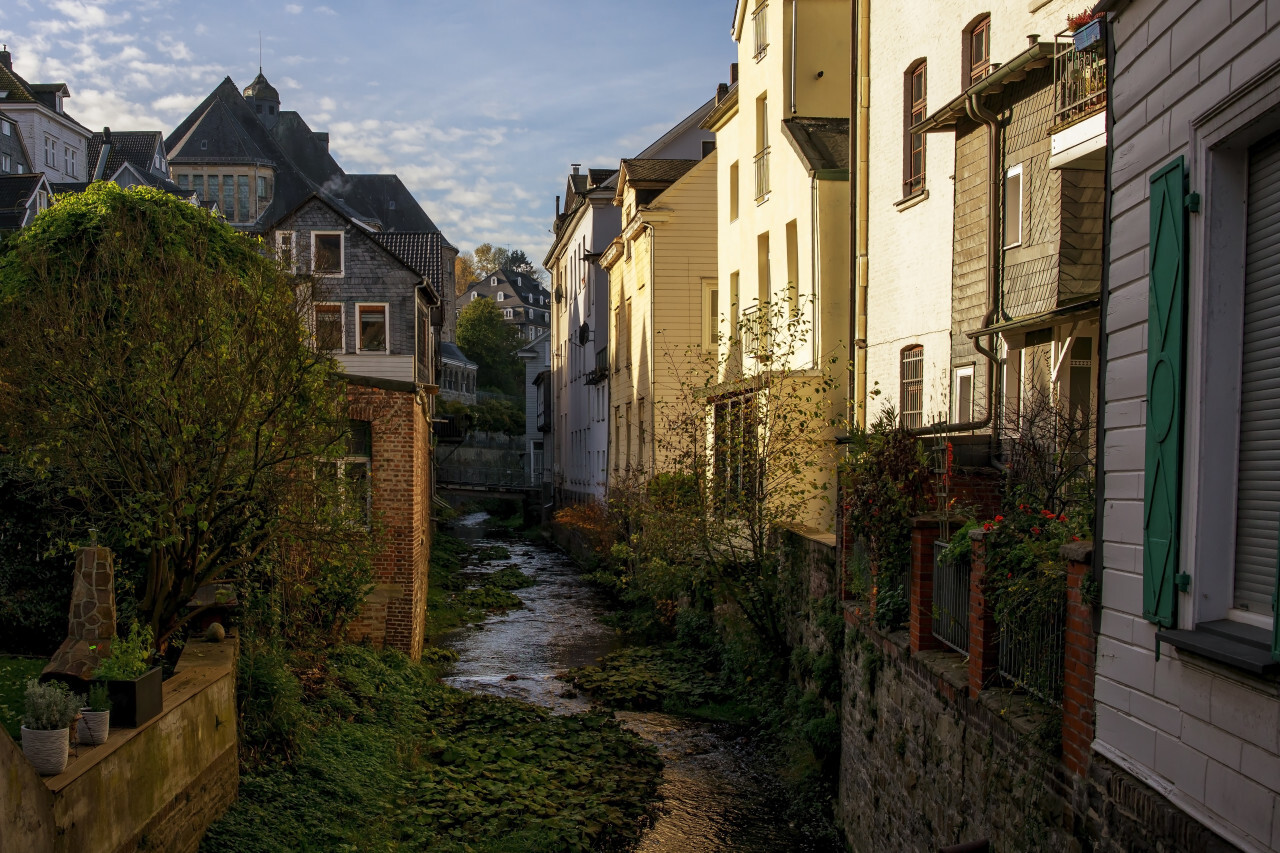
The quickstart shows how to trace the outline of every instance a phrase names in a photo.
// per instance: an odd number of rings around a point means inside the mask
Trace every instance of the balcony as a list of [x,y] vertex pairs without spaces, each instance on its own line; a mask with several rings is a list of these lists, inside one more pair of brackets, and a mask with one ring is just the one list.
[[1101,32],[1102,20],[1074,32],[1061,32],[1055,38],[1054,73],[1054,115],[1051,130],[1051,168],[1104,168],[1106,139],[1105,118],[1107,75],[1104,36]]
[[771,149],[767,146],[755,156],[755,197],[757,202],[763,201],[770,191],[769,154]]
[[755,10],[752,15],[754,36],[754,60],[759,61],[766,55],[768,46],[767,33],[767,2],[762,2]]
[[594,385],[607,380],[609,374],[608,355],[608,351],[607,347],[603,347],[596,351],[594,369],[588,372],[585,377],[585,384]]
[[763,362],[769,361],[772,356],[772,344],[769,324],[770,318],[767,303],[762,310],[758,304],[743,310],[740,326],[743,342],[742,346],[743,352],[747,357]]

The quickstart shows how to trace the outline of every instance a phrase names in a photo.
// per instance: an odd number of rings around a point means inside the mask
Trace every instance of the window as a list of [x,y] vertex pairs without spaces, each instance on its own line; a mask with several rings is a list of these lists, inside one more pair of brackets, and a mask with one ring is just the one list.
[[718,301],[719,297],[718,282],[714,279],[702,279],[704,296],[703,305],[703,348],[708,352],[713,352],[717,350],[719,342],[719,326]]
[[12,123],[5,121],[0,121],[0,134],[7,136],[12,136]]
[[341,275],[344,267],[344,255],[343,236],[342,232],[312,232],[312,271],[317,274]]
[[315,343],[318,350],[330,352],[341,352],[345,350],[344,326],[344,306],[340,303],[317,303],[314,307],[314,325]]
[[968,423],[974,420],[973,411],[974,369],[973,365],[956,368],[953,392],[954,408],[952,419],[954,423]]
[[294,232],[290,231],[279,231],[276,235],[277,260],[288,270],[294,271]]
[[798,226],[796,220],[792,220],[786,227],[787,298],[788,308],[788,318],[793,319],[798,316],[800,308],[799,273],[798,242]]
[[925,60],[920,60],[915,66],[906,72],[904,104],[905,108],[904,145],[905,151],[903,196],[909,196],[923,189],[925,177],[925,133],[912,133],[910,129],[926,118],[927,66]]
[[236,212],[235,205],[235,188],[233,176],[227,175],[222,178],[222,200],[221,209],[223,214],[228,220],[232,220],[235,216]]
[[202,139],[199,146],[201,150],[208,150],[208,140]]
[[1022,190],[1023,167],[1020,163],[1006,172],[1004,190],[1003,245],[1008,248],[1020,245],[1022,241],[1022,217],[1023,205]]
[[216,175],[208,175],[208,192],[206,198],[207,201],[219,204],[221,208],[220,195],[220,176]]
[[761,2],[752,13],[754,37],[754,57],[758,62],[766,55],[768,44],[767,21],[767,2]]
[[749,505],[761,490],[763,483],[763,474],[759,451],[760,431],[755,395],[743,394],[718,401],[713,406],[713,479],[715,504],[721,514],[733,515],[740,507]]
[[195,174],[191,176],[191,189],[199,195],[204,201],[205,197],[204,175]]
[[508,308],[509,309],[503,309],[503,315],[504,319],[513,319],[513,310]]
[[498,292],[496,296],[496,301],[504,301],[506,294],[502,292]]
[[64,146],[64,158],[65,170],[68,175],[72,177],[77,177],[76,151],[68,146]]
[[0,155],[0,171],[6,173],[10,173],[12,169],[11,157],[7,154]]
[[474,301],[478,296],[478,293],[473,291],[470,295],[470,301]]
[[51,137],[45,137],[45,157],[44,161],[46,166],[56,168],[57,145],[56,141]]
[[990,15],[983,15],[965,29],[962,50],[964,64],[962,86],[967,88],[985,77],[990,71]]
[[737,221],[739,214],[739,163],[735,161],[729,168],[729,211],[728,213],[730,222]]
[[258,176],[256,180],[257,186],[257,197],[260,199],[265,199],[268,197],[267,184],[267,180],[266,176]]
[[920,429],[923,425],[923,346],[915,345],[904,348],[901,353],[900,370],[900,416],[902,427],[909,429]]
[[190,176],[184,173],[176,176],[177,180],[177,184],[179,188],[185,191],[190,190]]
[[755,172],[755,197],[758,203],[762,202],[770,191],[769,156],[769,134],[767,100],[767,95],[761,95],[756,102],[756,147],[757,153],[754,160]]
[[245,175],[239,175],[236,179],[238,203],[237,206],[237,220],[243,222],[250,221],[249,204],[249,176]]
[[366,528],[371,524],[372,512],[371,466],[372,462],[372,426],[370,421],[349,420],[346,454],[335,460],[321,462],[317,467],[317,477],[331,480],[342,487],[342,505],[352,511]]
[[388,309],[387,304],[362,304],[357,306],[359,340],[358,349],[362,352],[389,352],[387,313]]

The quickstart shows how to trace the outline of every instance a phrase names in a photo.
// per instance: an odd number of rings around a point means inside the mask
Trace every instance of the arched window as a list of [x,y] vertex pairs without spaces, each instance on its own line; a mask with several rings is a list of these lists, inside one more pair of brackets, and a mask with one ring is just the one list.
[[985,77],[990,71],[990,14],[984,14],[975,19],[964,31],[962,49],[963,64],[962,69],[962,87],[967,88]]
[[901,352],[900,369],[900,416],[902,427],[909,429],[917,429],[923,426],[923,347],[919,345],[905,347]]
[[919,59],[904,73],[904,179],[903,196],[909,196],[923,189],[925,180],[925,135],[921,133],[912,133],[910,129],[926,117],[927,64],[925,59]]

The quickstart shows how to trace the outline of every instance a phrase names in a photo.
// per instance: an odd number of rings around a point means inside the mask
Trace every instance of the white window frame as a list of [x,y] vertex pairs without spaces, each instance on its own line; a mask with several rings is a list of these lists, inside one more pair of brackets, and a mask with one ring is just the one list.
[[12,123],[7,121],[0,121],[0,134],[7,136],[12,136]]
[[12,171],[12,160],[10,154],[0,155],[0,171],[1,171],[7,174]]
[[[356,336],[356,352],[370,354],[388,354],[390,350],[391,327],[390,304],[385,302],[362,301],[355,304]],[[385,335],[384,348],[380,350],[363,349],[361,337],[361,308],[381,307],[384,313]]]
[[57,154],[57,140],[51,136],[45,136],[45,165],[51,168],[57,168],[56,162]]
[[[345,319],[346,315],[344,302],[314,302],[312,316],[312,329],[313,343],[319,351],[334,353],[346,353]],[[341,333],[340,338],[341,344],[339,348],[330,350],[320,350],[318,342],[318,321],[316,309],[322,307],[330,307],[335,306],[339,308],[339,313]]]
[[282,251],[283,238],[288,235],[290,247],[287,267],[293,272],[297,272],[299,268],[297,254],[297,247],[296,232],[291,230],[282,230],[276,232],[276,237],[275,242],[277,259],[281,259]]
[[[310,267],[313,275],[332,277],[342,277],[345,273],[345,232],[341,230],[322,229],[310,231]],[[339,267],[337,271],[320,272],[315,270],[316,247],[316,236],[339,236]]]
[[[953,422],[958,423],[966,423],[973,420],[974,404],[974,396],[976,391],[975,378],[975,365],[971,364],[955,368],[953,372],[952,394]],[[970,382],[969,412],[961,412],[959,408],[960,395],[959,391],[961,379],[967,377]]]
[[513,319],[513,310],[508,308],[509,309],[503,309],[503,315],[504,319]]
[[[1004,178],[1005,212],[1007,213],[1008,206],[1007,201],[1007,191],[1009,179],[1016,175],[1018,179],[1018,208],[1017,231],[1016,239],[1004,244],[1003,248],[1008,249],[1017,247],[1022,245],[1024,241],[1023,222],[1025,207],[1025,181],[1023,164],[1019,163],[1007,169]],[[1008,228],[1003,228],[1007,223],[1002,221],[1001,225],[1005,232]]]
[[500,291],[496,295],[496,301],[504,301],[506,294]]
[[[1202,193],[1203,212],[1190,218],[1187,231],[1189,250],[1185,393],[1185,423],[1181,539],[1181,569],[1192,576],[1189,592],[1179,592],[1178,628],[1192,629],[1198,623],[1227,619],[1271,630],[1273,618],[1234,609],[1235,549],[1239,455],[1239,417],[1241,366],[1240,328],[1243,321],[1245,228],[1248,181],[1248,147],[1280,130],[1280,69],[1256,79],[1222,108],[1212,110],[1192,121],[1188,165],[1190,186]],[[1211,240],[1211,234],[1231,235],[1231,239]]]

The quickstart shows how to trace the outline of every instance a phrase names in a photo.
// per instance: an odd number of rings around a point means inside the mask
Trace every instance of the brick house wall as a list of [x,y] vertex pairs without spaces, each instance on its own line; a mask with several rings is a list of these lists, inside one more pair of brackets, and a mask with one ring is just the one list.
[[384,545],[374,560],[374,588],[359,618],[351,624],[351,638],[401,650],[416,660],[420,656],[424,638],[427,593],[429,576],[431,473],[430,422],[426,402],[411,384],[351,377],[348,387],[349,417],[372,423],[372,489],[373,515]]

